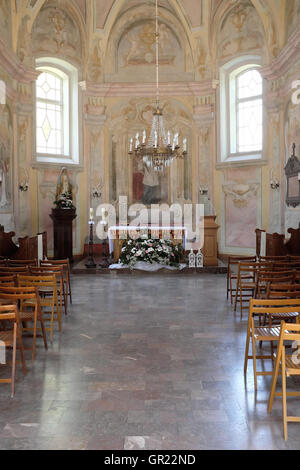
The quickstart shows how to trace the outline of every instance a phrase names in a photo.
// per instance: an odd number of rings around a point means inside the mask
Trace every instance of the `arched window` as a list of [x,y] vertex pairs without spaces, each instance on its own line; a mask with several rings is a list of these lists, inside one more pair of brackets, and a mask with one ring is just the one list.
[[219,121],[220,131],[220,153],[222,162],[244,161],[248,160],[251,161],[261,159],[263,150],[263,81],[258,64],[248,63],[241,65],[242,60],[235,59],[229,63],[223,66],[220,71],[220,117]]
[[40,58],[36,60],[37,65],[37,69],[40,73],[36,82],[36,160],[38,163],[67,164],[79,164],[79,103],[78,80],[78,72],[76,68],[67,62],[57,58]]
[[[61,74],[44,70],[39,76],[36,85],[36,149],[38,154],[59,155],[64,155],[64,131],[67,131],[64,117],[64,113],[69,113],[66,104],[64,93],[64,81]],[[68,86],[68,81],[66,77],[67,84]]]
[[236,88],[237,86],[236,101],[237,131],[237,153],[262,151],[262,118],[263,114],[262,103],[262,79],[261,75],[257,69],[251,69],[240,73],[236,78]]

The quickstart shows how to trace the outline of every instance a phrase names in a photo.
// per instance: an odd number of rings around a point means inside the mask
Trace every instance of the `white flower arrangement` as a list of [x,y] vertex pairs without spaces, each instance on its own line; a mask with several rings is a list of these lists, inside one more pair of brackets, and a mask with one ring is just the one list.
[[126,240],[123,244],[119,261],[120,264],[127,265],[131,268],[139,261],[143,261],[151,264],[154,263],[171,266],[178,267],[183,257],[183,248],[181,244],[175,245],[171,240],[147,238],[144,233],[140,238]]

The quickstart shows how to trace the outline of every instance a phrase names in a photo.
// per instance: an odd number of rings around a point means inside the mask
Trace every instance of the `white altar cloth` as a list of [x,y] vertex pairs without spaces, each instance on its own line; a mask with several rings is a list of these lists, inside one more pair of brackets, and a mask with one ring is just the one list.
[[117,235],[117,232],[144,231],[142,230],[155,231],[165,231],[182,232],[183,247],[185,248],[186,233],[187,229],[186,227],[178,226],[157,226],[153,225],[149,226],[145,225],[146,226],[132,226],[113,226],[109,227],[108,231],[109,249],[110,255],[114,250],[114,239],[119,238]]
[[[143,261],[139,261],[133,266],[132,270],[133,269],[150,272],[155,272],[161,270],[159,269],[177,270],[181,270],[185,268],[187,264],[180,264],[179,267],[164,265],[157,263],[148,263]],[[118,264],[113,264],[109,266],[109,269],[128,269],[129,267],[128,265]]]

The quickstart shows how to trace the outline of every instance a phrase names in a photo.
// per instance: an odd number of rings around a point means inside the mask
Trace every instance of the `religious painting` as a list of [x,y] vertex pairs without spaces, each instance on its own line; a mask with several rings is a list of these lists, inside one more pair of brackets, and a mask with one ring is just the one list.
[[133,186],[132,190],[133,194],[133,202],[140,202],[147,206],[154,204],[159,204],[164,202],[168,203],[168,172],[160,173],[155,171],[152,167],[148,167],[141,159],[134,158],[133,165]]

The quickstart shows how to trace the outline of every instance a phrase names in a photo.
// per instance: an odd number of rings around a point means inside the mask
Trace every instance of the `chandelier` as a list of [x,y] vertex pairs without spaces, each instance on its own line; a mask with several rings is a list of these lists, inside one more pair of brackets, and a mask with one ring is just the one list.
[[145,128],[142,133],[138,132],[133,139],[131,136],[129,146],[129,156],[135,155],[134,156],[142,160],[148,167],[153,169],[158,172],[163,172],[176,159],[184,159],[187,154],[187,138],[182,138],[182,152],[179,143],[179,133],[177,132],[172,135],[170,131],[166,131],[164,126],[162,109],[161,109],[159,101],[159,39],[158,16],[158,0],[156,0],[156,29],[155,33],[156,43],[156,102],[155,111],[153,114],[153,118],[151,131],[147,140],[147,134]]

